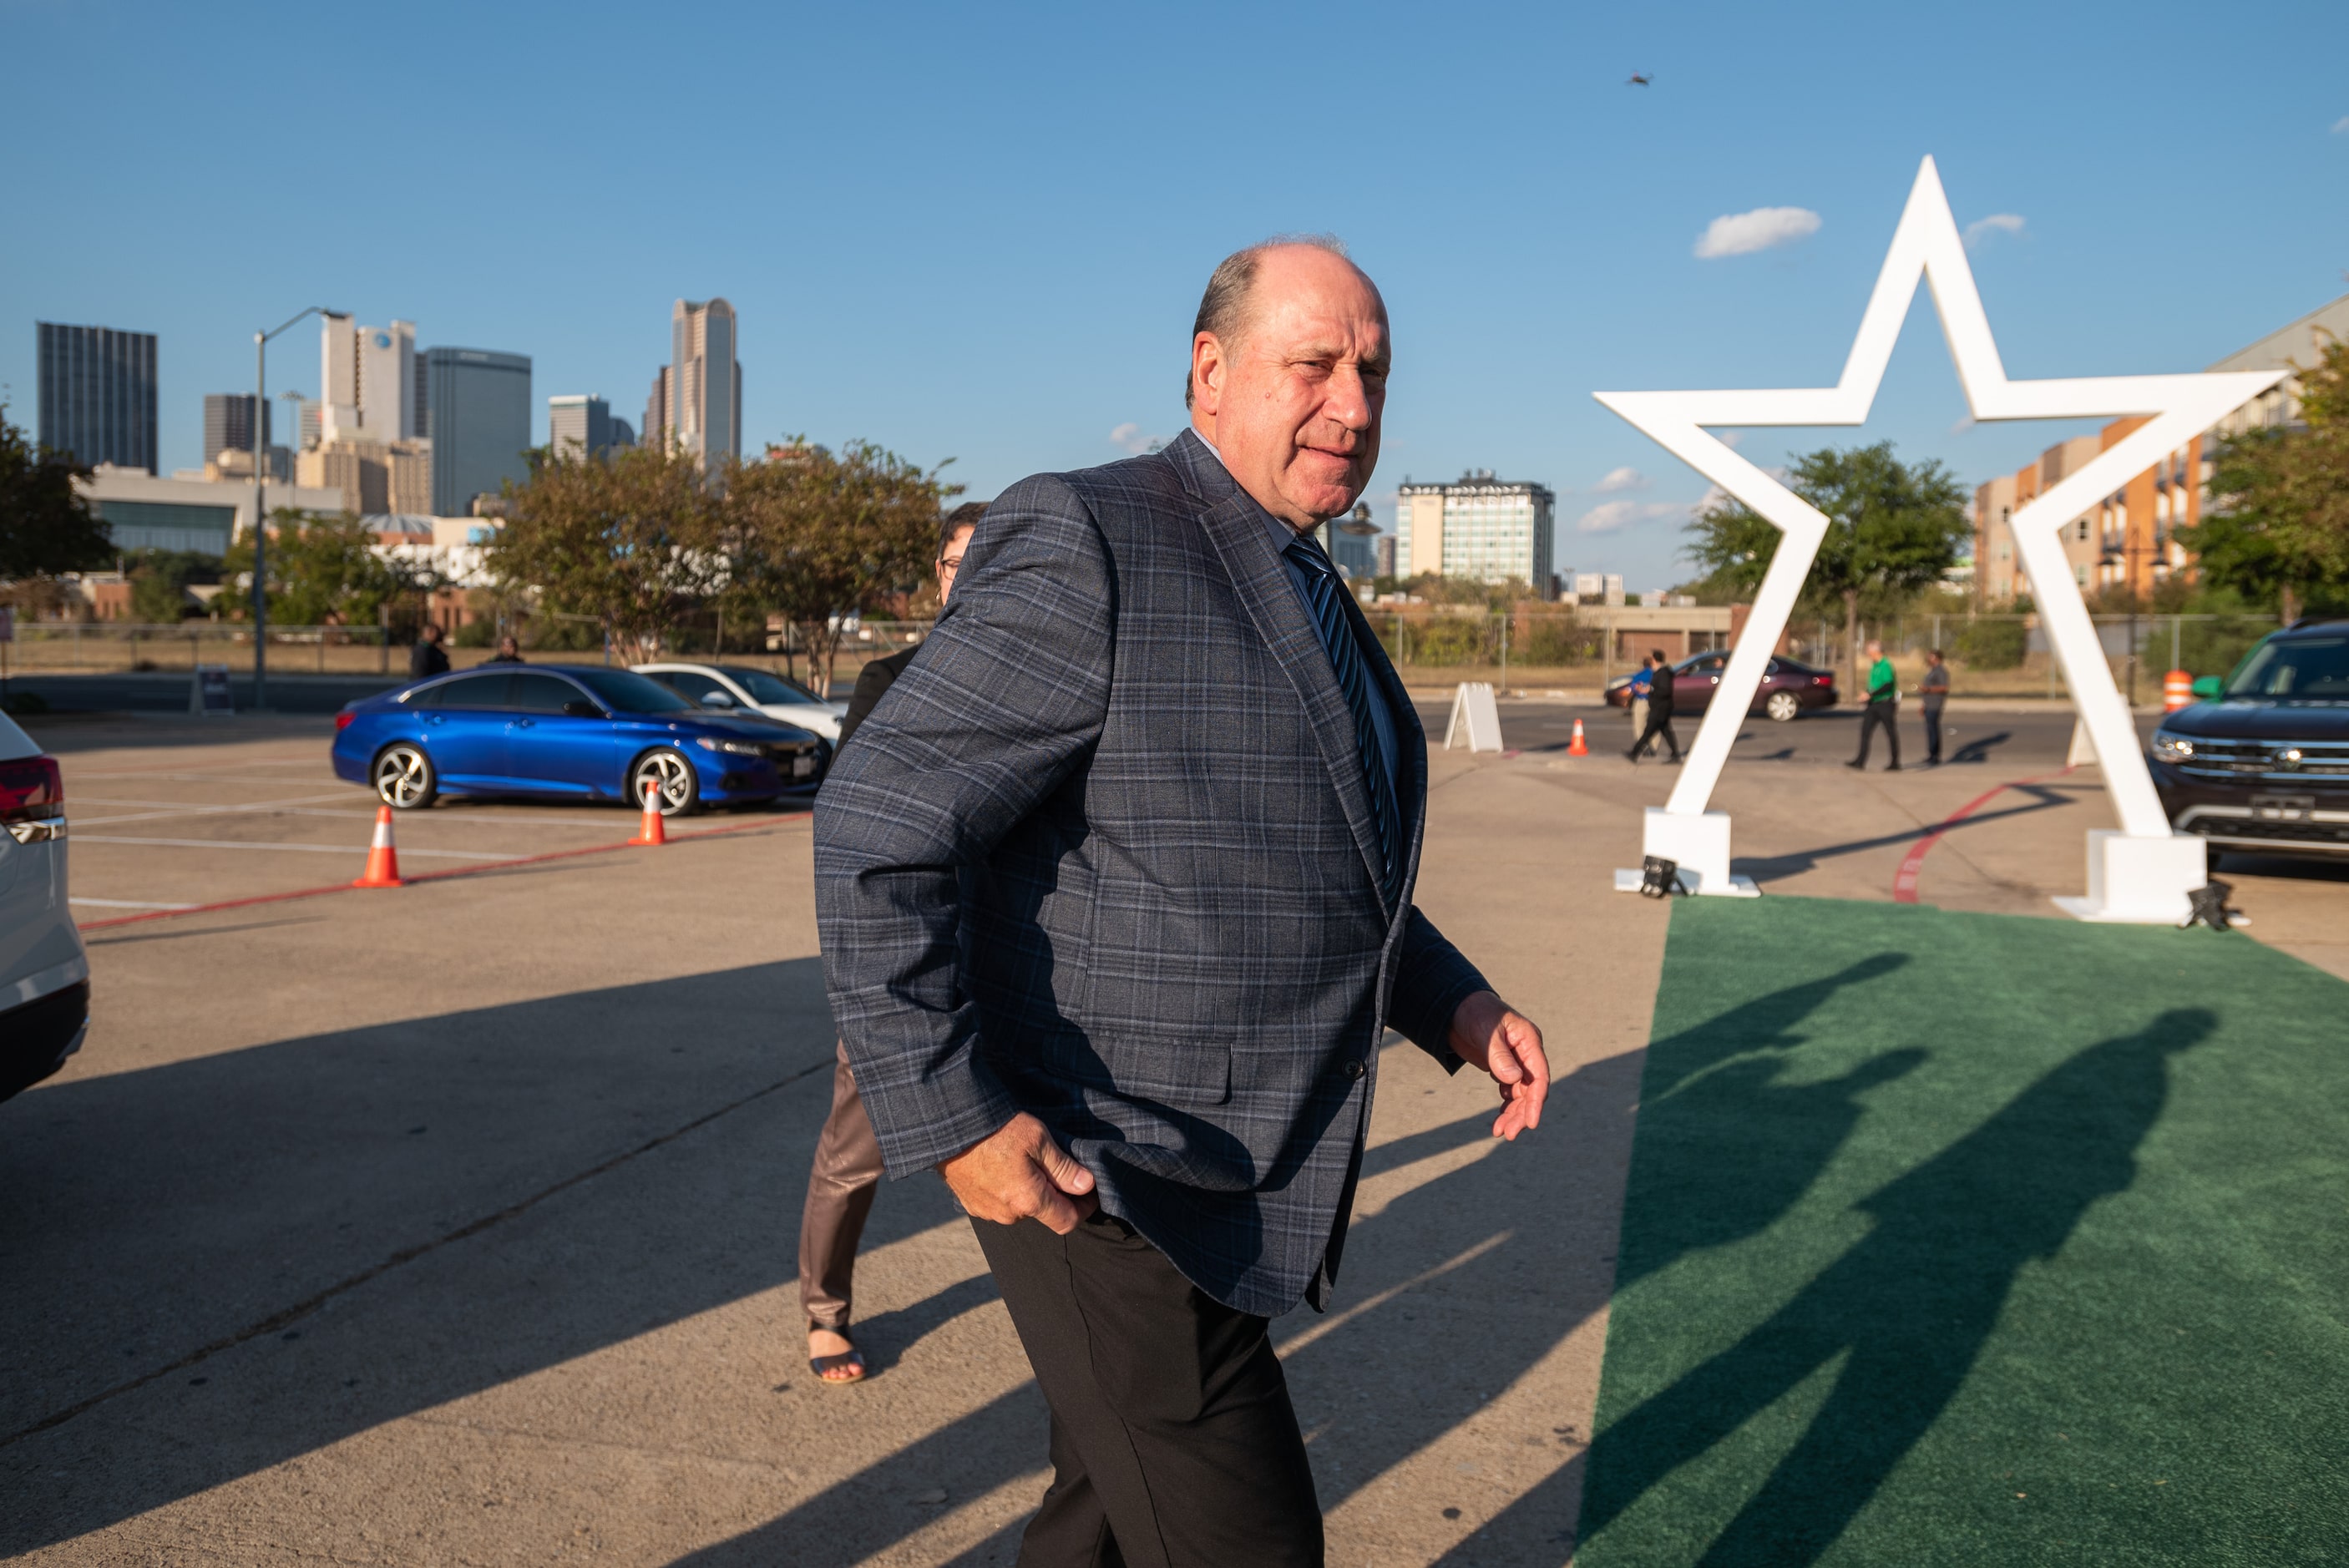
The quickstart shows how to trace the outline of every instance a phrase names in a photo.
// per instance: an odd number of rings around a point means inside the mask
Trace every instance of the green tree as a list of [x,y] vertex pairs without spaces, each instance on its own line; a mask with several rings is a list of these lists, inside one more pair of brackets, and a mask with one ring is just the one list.
[[[373,624],[384,604],[428,588],[433,584],[418,570],[377,553],[375,534],[356,513],[329,518],[281,507],[272,511],[267,563],[269,577],[267,603],[271,623],[281,625]],[[232,544],[222,564],[229,583],[215,602],[222,614],[237,618],[250,618],[253,544],[249,536]]]
[[90,477],[91,469],[66,453],[30,442],[25,431],[6,419],[6,406],[0,403],[0,581],[11,582],[106,567],[114,558],[108,527],[74,486]]
[[[223,562],[220,557],[200,552],[148,549],[128,558],[132,620],[148,624],[174,623],[197,611],[188,603],[187,591],[191,584],[220,583]],[[250,567],[248,549],[246,569]]]
[[770,446],[762,459],[733,462],[725,472],[719,544],[722,562],[721,607],[736,615],[779,614],[797,630],[817,691],[829,690],[844,617],[872,610],[886,599],[918,588],[932,564],[944,502],[963,490],[939,478],[944,465],[926,470],[867,440],[850,441],[838,452],[796,440]]
[[[1840,611],[1854,690],[1859,689],[1858,620],[1864,597],[1889,604],[1904,602],[1940,580],[1958,560],[1972,531],[1962,487],[1935,460],[1905,465],[1888,441],[1853,449],[1821,449],[1795,460],[1788,487],[1828,518],[1829,525],[1806,582],[1801,605],[1813,614]],[[1760,583],[1783,536],[1776,527],[1732,498],[1707,506],[1688,526],[1694,541],[1688,552],[1718,587],[1749,595]]]
[[2179,541],[2196,552],[2206,581],[2275,604],[2288,624],[2311,597],[2331,602],[2349,594],[2349,343],[2329,344],[2313,366],[2298,369],[2302,427],[2295,428],[2261,428],[2221,441],[2214,456],[2209,507],[2199,525],[2179,531]]
[[505,487],[506,518],[485,550],[486,566],[506,593],[531,596],[543,612],[592,617],[632,662],[653,655],[666,632],[684,620],[723,581],[719,498],[698,459],[678,446],[647,445],[578,459],[552,460],[536,454],[528,481]]

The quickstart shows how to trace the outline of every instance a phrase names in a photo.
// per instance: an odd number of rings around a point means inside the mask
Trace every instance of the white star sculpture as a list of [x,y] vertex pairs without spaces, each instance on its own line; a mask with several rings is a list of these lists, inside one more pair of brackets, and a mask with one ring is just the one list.
[[2010,381],[2005,375],[1933,160],[1923,160],[1839,382],[1826,388],[1594,393],[1597,398],[1785,533],[1666,807],[1648,811],[1646,852],[1680,861],[1701,892],[1752,892],[1751,882],[1729,877],[1727,816],[1705,810],[1829,522],[1823,514],[1706,430],[1706,427],[1857,426],[1865,422],[1920,276],[1928,280],[1973,419],[1982,421],[2150,415],[2147,422],[2014,513],[2009,521],[2042,621],[2098,758],[2122,831],[2089,834],[2089,898],[2057,902],[2082,918],[2148,922],[2183,917],[2189,891],[2206,880],[2202,841],[2172,834],[2058,536],[2062,526],[2289,373],[2281,371]]

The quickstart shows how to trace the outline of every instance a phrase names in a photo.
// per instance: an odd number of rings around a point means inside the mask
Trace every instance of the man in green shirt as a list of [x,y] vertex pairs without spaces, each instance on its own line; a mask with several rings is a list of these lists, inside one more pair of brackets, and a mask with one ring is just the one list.
[[1880,642],[1869,641],[1865,651],[1872,662],[1867,678],[1868,694],[1860,734],[1858,757],[1846,765],[1856,769],[1865,769],[1873,732],[1880,727],[1885,733],[1890,756],[1888,770],[1900,770],[1899,738],[1896,718],[1899,696],[1898,677],[1891,663],[1885,655]]

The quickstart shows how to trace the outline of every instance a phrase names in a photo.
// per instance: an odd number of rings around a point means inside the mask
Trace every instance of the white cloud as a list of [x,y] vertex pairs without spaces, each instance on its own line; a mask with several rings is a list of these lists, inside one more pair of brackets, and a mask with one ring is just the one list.
[[1170,438],[1144,434],[1140,424],[1129,421],[1118,425],[1109,433],[1108,439],[1113,445],[1132,455],[1140,455],[1162,449]]
[[1624,466],[1612,469],[1603,476],[1591,489],[1591,494],[1605,494],[1644,490],[1650,487],[1651,480],[1634,468]]
[[2331,129],[2333,134],[2349,134],[2349,116],[2345,116],[2334,123]]
[[2026,220],[2022,215],[2012,213],[1995,213],[1967,224],[1963,232],[1963,241],[1971,249],[1993,233],[2021,234],[2025,231]]
[[1585,513],[1577,522],[1578,531],[1587,534],[1612,533],[1635,525],[1669,518],[1685,519],[1689,510],[1684,503],[1644,502],[1626,500],[1602,503]]
[[1694,245],[1693,254],[1702,260],[1752,253],[1796,241],[1817,232],[1823,222],[1818,213],[1800,207],[1767,207],[1715,218]]

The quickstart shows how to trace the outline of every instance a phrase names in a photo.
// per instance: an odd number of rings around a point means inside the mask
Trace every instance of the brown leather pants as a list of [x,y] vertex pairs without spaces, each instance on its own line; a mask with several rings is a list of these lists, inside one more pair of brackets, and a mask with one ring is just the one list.
[[850,1322],[854,1255],[884,1170],[881,1153],[842,1045],[838,1047],[832,1106],[814,1151],[798,1247],[802,1305],[812,1326],[843,1332]]

